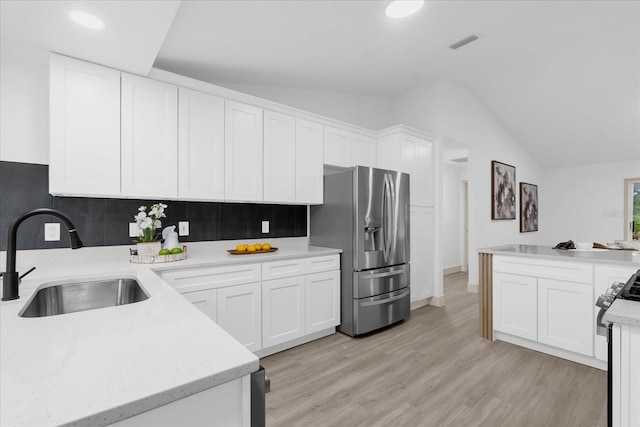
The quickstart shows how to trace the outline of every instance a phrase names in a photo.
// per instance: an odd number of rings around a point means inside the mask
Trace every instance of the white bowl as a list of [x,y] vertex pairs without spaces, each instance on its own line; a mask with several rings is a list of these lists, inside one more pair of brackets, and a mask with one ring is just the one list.
[[576,249],[589,249],[593,248],[593,243],[589,242],[574,242]]

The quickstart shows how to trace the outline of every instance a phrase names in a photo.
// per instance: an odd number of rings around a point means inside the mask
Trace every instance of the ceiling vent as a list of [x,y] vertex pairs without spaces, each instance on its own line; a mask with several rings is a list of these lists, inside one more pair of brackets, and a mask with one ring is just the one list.
[[449,46],[449,48],[454,50],[466,45],[478,39],[479,37],[478,35],[474,34],[471,35]]
[[458,163],[466,163],[468,162],[468,158],[466,157],[461,157],[463,158],[451,159],[450,161]]

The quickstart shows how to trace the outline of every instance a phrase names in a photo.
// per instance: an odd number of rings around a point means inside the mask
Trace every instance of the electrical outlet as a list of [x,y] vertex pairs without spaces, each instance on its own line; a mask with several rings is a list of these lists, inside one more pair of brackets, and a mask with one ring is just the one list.
[[262,221],[262,233],[264,234],[269,233],[269,221]]
[[129,237],[134,238],[138,237],[139,235],[139,233],[137,223],[129,223]]
[[189,222],[187,221],[179,221],[178,224],[178,232],[179,236],[189,236]]
[[60,224],[58,223],[45,223],[44,228],[45,241],[59,241],[60,239]]

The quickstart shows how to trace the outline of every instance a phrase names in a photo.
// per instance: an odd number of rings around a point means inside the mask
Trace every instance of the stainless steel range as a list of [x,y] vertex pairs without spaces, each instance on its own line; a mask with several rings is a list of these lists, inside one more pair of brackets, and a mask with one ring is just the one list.
[[597,299],[596,306],[600,307],[596,322],[597,331],[598,335],[607,337],[608,347],[608,389],[607,393],[608,397],[607,405],[608,411],[608,426],[612,426],[613,422],[613,404],[612,400],[613,392],[613,348],[612,327],[611,323],[605,324],[603,318],[607,310],[609,309],[616,299],[622,299],[640,302],[640,269],[632,275],[626,283],[617,282],[613,283],[607,291]]

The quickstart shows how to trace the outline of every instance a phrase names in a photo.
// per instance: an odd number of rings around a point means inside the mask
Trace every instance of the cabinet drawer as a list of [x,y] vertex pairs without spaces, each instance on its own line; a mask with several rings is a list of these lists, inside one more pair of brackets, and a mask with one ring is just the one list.
[[499,256],[493,256],[493,270],[498,272],[529,276],[548,279],[593,284],[593,268],[592,264],[575,262],[559,261],[552,260],[521,257]]
[[262,264],[262,276],[263,280],[267,280],[279,278],[282,278],[305,274],[305,259],[293,259],[289,260],[285,260],[273,262],[270,262]]
[[338,270],[340,269],[340,255],[328,255],[330,256],[325,256],[309,258],[305,259],[305,273],[308,274],[327,271]]
[[161,273],[161,278],[166,281],[169,285],[181,292],[205,289],[210,289],[261,281],[261,264],[247,264],[245,265],[239,265],[220,267],[216,267],[176,271],[170,271]]

